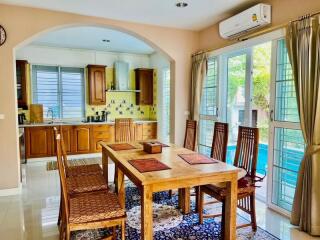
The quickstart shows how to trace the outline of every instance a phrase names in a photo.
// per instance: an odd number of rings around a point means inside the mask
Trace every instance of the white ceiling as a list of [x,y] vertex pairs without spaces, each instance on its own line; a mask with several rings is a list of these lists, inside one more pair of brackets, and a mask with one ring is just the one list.
[[241,9],[248,7],[257,2],[256,0],[183,0],[190,5],[185,8],[177,8],[175,5],[178,0],[0,0],[0,3],[28,6],[53,10],[75,13],[92,16],[143,23],[155,25],[172,27],[186,29],[199,30],[211,25],[221,20],[231,13],[234,13]]
[[[154,49],[152,48],[144,42],[130,35],[114,30],[98,27],[83,26],[79,27],[74,27],[66,28],[50,32],[45,34],[41,36],[31,43],[33,45],[39,45],[46,46],[67,48],[86,49],[103,51],[114,52],[132,53],[139,54],[150,54],[154,52]],[[101,41],[104,39],[107,39],[111,41],[109,43]]]

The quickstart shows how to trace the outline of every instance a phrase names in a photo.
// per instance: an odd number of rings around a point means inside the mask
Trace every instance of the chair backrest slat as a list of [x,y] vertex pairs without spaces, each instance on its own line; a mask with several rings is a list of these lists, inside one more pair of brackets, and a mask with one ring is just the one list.
[[212,144],[211,154],[211,158],[225,162],[226,162],[227,145],[228,141],[228,124],[226,123],[219,122],[215,122],[214,128],[214,132]]
[[236,167],[240,167],[245,169],[251,177],[254,177],[256,173],[256,169],[258,153],[259,135],[259,129],[257,128],[253,128],[249,127],[239,126],[238,136],[237,143],[236,151],[235,155],[234,164]]
[[129,142],[134,140],[134,134],[133,123],[133,119],[131,118],[117,118],[119,119],[115,119],[115,141],[118,142]]
[[197,121],[191,120],[187,120],[186,123],[186,128],[184,144],[184,148],[186,148],[193,151],[195,150],[196,139],[197,129]]

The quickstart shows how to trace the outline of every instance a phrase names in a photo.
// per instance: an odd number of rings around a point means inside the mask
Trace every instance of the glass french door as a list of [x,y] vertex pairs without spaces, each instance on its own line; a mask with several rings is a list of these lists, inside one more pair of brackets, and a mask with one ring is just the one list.
[[271,93],[270,116],[269,141],[268,182],[268,206],[288,216],[291,211],[300,163],[302,159],[304,151],[304,140],[300,129],[299,118],[296,100],[296,96],[292,73],[292,69],[289,60],[286,45],[284,39],[273,40],[272,47],[272,72]]

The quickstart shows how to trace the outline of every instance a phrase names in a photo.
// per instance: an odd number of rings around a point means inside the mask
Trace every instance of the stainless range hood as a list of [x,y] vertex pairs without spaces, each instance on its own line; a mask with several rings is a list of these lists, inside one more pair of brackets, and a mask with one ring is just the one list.
[[129,90],[129,65],[127,62],[121,61],[116,61],[114,64],[114,76],[115,90]]

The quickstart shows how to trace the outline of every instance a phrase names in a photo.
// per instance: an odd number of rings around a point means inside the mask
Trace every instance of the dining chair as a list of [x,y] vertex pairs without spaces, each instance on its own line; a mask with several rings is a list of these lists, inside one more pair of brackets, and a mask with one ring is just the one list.
[[115,141],[118,142],[127,142],[134,141],[134,130],[133,119],[131,118],[118,118],[116,119],[115,120]]
[[[78,170],[74,167],[71,167],[72,174],[70,174],[70,167],[67,166],[68,162],[65,146],[63,139],[62,129],[60,126],[60,132],[58,132],[58,128],[54,127],[55,140],[58,135],[60,136],[59,143],[56,139],[55,145],[60,144],[61,148],[59,152],[57,150],[57,158],[61,158],[62,163],[59,165],[62,166],[66,175],[67,190],[69,194],[90,193],[88,192],[104,191],[108,189],[108,186],[106,182],[101,169],[99,165],[100,171],[93,172],[89,172],[85,175],[83,169],[79,175],[75,174]],[[60,207],[57,225],[59,226],[62,216],[62,210],[63,206],[62,197],[61,195],[60,202]]]
[[195,150],[196,139],[197,129],[197,121],[191,120],[187,120],[186,123],[186,127],[184,143],[184,148],[186,148],[193,151]]
[[[237,143],[234,161],[234,166],[245,169],[247,173],[245,177],[238,180],[238,194],[237,196],[238,200],[237,207],[242,210],[251,215],[251,222],[248,224],[243,224],[236,227],[239,228],[250,226],[255,232],[257,228],[256,222],[255,201],[255,182],[257,182],[256,170],[258,150],[259,129],[255,128],[240,126],[238,134]],[[199,220],[202,225],[203,219],[211,217],[221,216],[221,214],[211,215],[203,215],[204,198],[204,194],[207,194],[219,201],[222,202],[222,226],[225,221],[224,217],[225,207],[225,200],[228,193],[225,184],[213,184],[211,185],[205,185],[200,187],[200,198],[198,202],[199,216]]]
[[[228,123],[219,122],[215,122],[214,126],[213,137],[211,148],[211,152],[210,157],[217,160],[224,162],[226,162],[226,158],[228,139]],[[200,199],[200,186],[195,187],[196,203],[196,211],[198,211],[198,203]],[[209,202],[203,204],[206,205],[217,203],[219,201],[213,201]]]
[[126,215],[125,210],[121,208],[116,194],[106,191],[91,193],[83,193],[75,195],[71,195],[68,190],[66,173],[63,165],[61,143],[61,136],[59,132],[56,136],[57,161],[61,188],[61,195],[63,203],[62,213],[62,221],[60,229],[60,239],[70,240],[72,230],[73,231],[104,228],[112,228],[112,239],[116,240],[116,227],[121,226],[121,239],[125,240],[125,225]]
[[[184,143],[183,147],[190,150],[195,151],[196,138],[197,130],[197,121],[191,120],[187,120],[186,123],[186,129],[185,134]],[[171,198],[173,193],[172,190],[169,190],[168,195],[169,193],[169,198]]]
[[62,158],[64,162],[64,165],[66,169],[66,175],[67,177],[76,176],[91,175],[102,174],[102,169],[99,164],[92,164],[82,165],[70,166],[67,159],[67,153],[64,140],[63,133],[63,127],[61,126],[60,125],[59,129],[61,136],[61,140],[60,138],[62,149],[61,147]]
[[[118,142],[129,142],[134,141],[134,130],[133,119],[131,118],[116,118],[115,121],[115,141]],[[117,180],[116,182],[118,172],[116,166],[115,168],[114,179],[115,189],[117,189]]]

